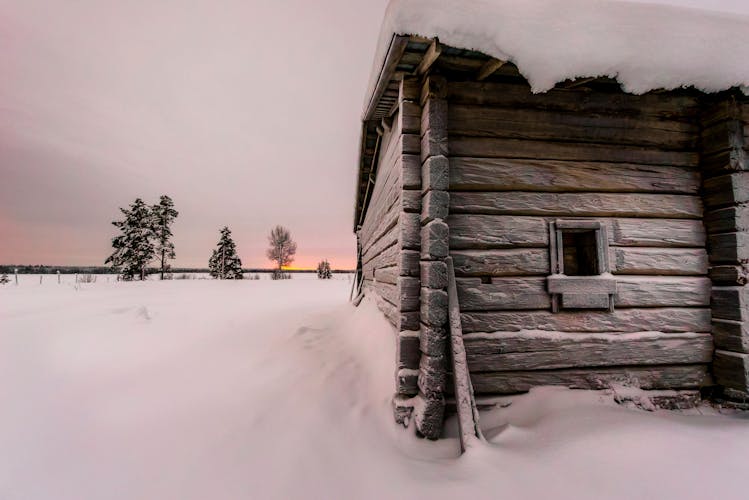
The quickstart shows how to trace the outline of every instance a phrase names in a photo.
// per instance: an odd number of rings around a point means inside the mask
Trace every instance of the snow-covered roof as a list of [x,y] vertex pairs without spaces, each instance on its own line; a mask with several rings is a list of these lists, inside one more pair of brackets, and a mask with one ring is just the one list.
[[513,62],[535,92],[546,92],[559,82],[580,77],[609,77],[618,80],[626,92],[640,94],[655,89],[672,89],[691,86],[706,92],[714,92],[736,87],[749,88],[749,16],[663,5],[603,0],[391,0],[382,27],[367,96],[366,108],[377,84],[393,35],[416,35],[428,38],[438,37],[442,44],[458,48],[475,50],[501,60]]

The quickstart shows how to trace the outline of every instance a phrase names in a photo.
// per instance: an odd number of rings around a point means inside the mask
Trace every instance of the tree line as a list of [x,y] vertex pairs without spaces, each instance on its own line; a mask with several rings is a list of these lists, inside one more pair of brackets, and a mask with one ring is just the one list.
[[[153,267],[149,267],[155,260],[158,266],[156,269],[162,280],[171,268],[169,261],[176,258],[175,247],[171,240],[173,235],[171,228],[179,213],[174,207],[173,199],[166,195],[162,195],[158,203],[150,206],[139,197],[127,208],[120,208],[124,218],[111,222],[121,232],[112,239],[113,253],[105,261],[123,280],[144,279]],[[208,268],[211,276],[218,279],[243,279],[242,263],[230,230],[226,225],[220,231],[219,240],[209,259]],[[268,236],[269,247],[265,255],[276,264],[272,279],[285,279],[291,276],[283,270],[292,263],[298,247],[289,230],[282,226],[275,226]],[[332,274],[328,261],[324,260],[319,263],[317,271],[318,277],[322,279],[330,279]]]

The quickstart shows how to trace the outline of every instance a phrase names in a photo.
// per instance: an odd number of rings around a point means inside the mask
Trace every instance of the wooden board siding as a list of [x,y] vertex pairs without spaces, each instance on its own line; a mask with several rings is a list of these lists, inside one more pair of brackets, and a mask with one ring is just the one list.
[[[450,82],[448,86],[449,184],[449,244],[456,271],[466,347],[477,393],[503,393],[523,390],[536,382],[591,387],[596,373],[604,380],[623,380],[632,370],[645,375],[640,385],[664,388],[686,388],[700,385],[713,349],[710,323],[711,283],[709,279],[699,164],[700,125],[698,101],[695,97],[667,94],[632,95],[560,89],[533,96],[525,85],[493,82]],[[611,271],[617,282],[614,313],[598,310],[565,310],[553,314],[546,279],[550,272],[549,222],[559,218],[598,220],[606,227]],[[735,218],[718,222],[729,228]]]

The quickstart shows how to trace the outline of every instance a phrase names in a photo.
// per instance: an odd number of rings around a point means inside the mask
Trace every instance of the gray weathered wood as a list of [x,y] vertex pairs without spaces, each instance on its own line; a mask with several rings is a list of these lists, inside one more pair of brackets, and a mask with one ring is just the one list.
[[447,320],[448,299],[446,291],[426,288],[422,287],[421,292],[421,302],[420,317],[422,322],[428,326],[438,328],[444,327]]
[[652,165],[665,165],[685,167],[697,167],[700,158],[696,152],[680,151],[665,151],[653,148],[649,149],[632,146],[572,143],[515,139],[454,136],[450,138],[450,155],[456,157],[505,158],[591,162],[601,162]]
[[749,324],[744,321],[725,320],[721,319],[713,318],[713,324],[712,333],[716,348],[731,351],[738,352],[749,353]]
[[705,275],[708,270],[708,259],[706,249],[630,247],[610,247],[610,260],[613,274],[624,274],[645,275],[649,274],[662,275]]
[[[549,245],[548,219],[539,217],[488,215],[453,214],[449,216],[447,221],[450,229],[450,247],[455,249],[482,248],[539,247]],[[607,225],[610,246],[703,247],[705,243],[705,232],[701,220],[671,219],[608,218],[599,220]]]
[[536,217],[521,217],[456,214],[448,217],[450,249],[532,247],[547,246],[549,241],[548,223],[545,219]]
[[437,190],[448,190],[449,186],[449,160],[444,156],[432,156],[425,161],[422,167],[421,173],[422,177],[422,191]]
[[[561,161],[537,159],[530,155],[530,159],[486,158],[454,157],[449,159],[450,190],[514,191],[581,192],[629,192],[687,194],[698,195],[700,187],[700,176],[696,170],[670,166],[665,166],[612,163],[603,157],[594,162],[576,161]],[[544,146],[536,146],[542,150]]]
[[424,193],[422,204],[421,221],[422,224],[426,224],[434,220],[441,219],[445,219],[448,215],[450,195],[447,191],[442,191],[432,190]]
[[749,207],[743,205],[729,207],[712,211],[705,214],[705,223],[708,233],[735,232],[741,231],[745,232],[749,231]]
[[450,195],[450,213],[534,215],[549,216],[659,217],[668,218],[702,218],[702,201],[699,196],[631,193],[552,193],[530,192],[460,192],[452,191]]
[[468,250],[451,250],[450,254],[453,258],[457,276],[512,276],[535,275],[548,275],[550,271],[550,260],[548,248],[523,248],[518,249]]
[[711,267],[709,271],[709,276],[713,283],[717,285],[733,286],[738,285],[745,285],[749,280],[749,272],[744,265],[717,265]]
[[442,46],[436,38],[435,38],[430,45],[424,55],[415,72],[418,75],[422,75],[428,72],[431,67],[437,60],[440,56],[442,52]]
[[567,311],[556,313],[546,311],[465,312],[461,315],[464,333],[481,332],[532,330],[557,331],[606,332],[628,332],[651,331],[676,332],[709,332],[711,328],[710,323],[710,310],[706,308],[674,308],[647,308],[617,309],[613,313],[607,312],[590,311],[583,314]]
[[421,230],[421,259],[428,260],[442,259],[447,256],[449,252],[448,241],[449,232],[448,225],[441,220],[435,220],[425,225]]
[[749,233],[743,232],[735,232],[710,235],[709,240],[710,253],[709,256],[710,262],[716,264],[744,264],[749,262]]
[[742,172],[710,178],[704,181],[704,201],[707,207],[711,209],[728,205],[742,203],[749,201],[749,172]]
[[421,233],[420,214],[412,213],[401,213],[398,220],[398,238],[400,246],[404,249],[417,250],[420,248],[421,238]]
[[449,109],[449,133],[451,137],[460,136],[503,138],[534,140],[562,140],[571,142],[626,145],[652,147],[667,150],[688,151],[696,149],[698,137],[698,128],[696,124],[671,120],[664,120],[641,117],[614,116],[606,114],[587,114],[579,112],[566,113],[528,108],[524,109],[500,108],[452,103]]
[[420,277],[421,281],[421,285],[427,288],[438,289],[443,289],[447,288],[448,281],[447,278],[447,266],[444,261],[423,261],[420,263],[421,273]]
[[518,84],[494,82],[452,81],[449,84],[449,100],[457,104],[489,106],[499,106],[516,109],[523,108],[532,108],[564,112],[602,114],[612,116],[627,116],[635,118],[655,119],[669,119],[693,122],[699,110],[699,100],[694,96],[671,94],[656,94],[634,95],[621,92],[604,92],[574,91],[553,89],[547,92],[534,94],[527,83]]
[[374,268],[374,278],[376,281],[395,285],[399,276],[398,268],[395,266],[390,267],[378,268]]
[[720,349],[715,351],[713,362],[713,374],[717,383],[727,388],[732,389],[746,393],[749,392],[749,354],[726,351]]
[[371,119],[374,115],[380,100],[390,83],[390,77],[397,67],[401,57],[405,51],[408,44],[408,37],[404,36],[393,36],[387,54],[385,61],[379,75],[375,88],[363,117],[366,120]]
[[[610,247],[610,259],[613,273],[635,275],[706,275],[708,268],[707,250],[702,249],[676,248],[624,247]],[[550,274],[550,258],[548,248],[518,248],[514,249],[469,250],[451,250],[458,276],[511,276],[546,275]]]
[[406,331],[398,333],[396,340],[396,365],[399,370],[404,368],[409,369],[418,369],[420,360],[419,337],[418,332]]
[[458,294],[452,259],[448,256],[446,260],[448,280],[448,312],[450,331],[450,338],[453,384],[457,409],[461,450],[463,452],[481,438],[481,431],[479,425],[479,417],[471,383],[466,347],[463,341],[462,329],[460,315],[460,305],[458,301]]
[[[627,276],[605,281],[605,288],[586,288],[588,293],[611,293],[616,290],[615,303],[617,307],[663,307],[710,306],[710,279],[702,277],[669,277]],[[477,278],[459,278],[458,283],[460,303],[462,312],[545,309],[551,308],[550,294],[554,289],[548,287],[546,277],[536,278],[493,278],[490,284],[483,283]]]
[[477,394],[509,394],[525,392],[536,386],[552,385],[563,386],[575,389],[605,389],[617,385],[629,385],[648,390],[667,389],[698,388],[708,381],[707,365],[692,364],[686,365],[599,368],[550,370],[546,371],[527,371],[472,373],[473,386]]
[[627,334],[590,334],[551,332],[540,333],[523,332],[519,333],[499,333],[487,335],[469,335],[465,337],[465,347],[471,372],[574,368],[583,367],[707,363],[711,361],[713,349],[712,335],[705,333],[666,334],[655,332],[643,332]]
[[712,288],[711,300],[712,310],[712,315],[714,319],[722,319],[740,321],[749,321],[749,287],[739,286],[728,287],[716,286]]
[[476,81],[483,81],[494,73],[506,63],[506,61],[494,58],[490,58],[484,63],[478,71],[476,75]]

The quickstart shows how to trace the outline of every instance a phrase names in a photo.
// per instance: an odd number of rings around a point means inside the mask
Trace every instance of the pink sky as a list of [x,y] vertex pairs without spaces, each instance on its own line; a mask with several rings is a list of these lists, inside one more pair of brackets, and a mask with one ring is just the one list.
[[289,227],[299,246],[296,266],[311,267],[327,257],[336,268],[355,265],[355,242],[352,225],[360,113],[386,0],[262,1],[234,0],[103,1],[1,0],[0,5],[0,174],[0,263],[101,265],[108,254],[114,229],[109,223],[137,196],[154,203],[163,192],[172,196],[180,215],[174,227],[178,266],[205,266],[223,225],[231,227],[245,266],[269,266],[264,254],[267,234],[276,223]]
[[[355,265],[355,241],[352,224],[361,109],[386,0],[127,0],[0,0],[0,264],[101,265],[110,252],[111,222],[137,196],[154,203],[160,194],[171,194],[181,215],[174,226],[177,266],[205,267],[223,225],[231,227],[245,266],[268,267],[264,254],[268,232],[276,223],[288,226],[298,243],[297,267],[312,267],[324,257],[336,267],[349,268]],[[745,0],[660,0],[666,3],[749,13]]]

